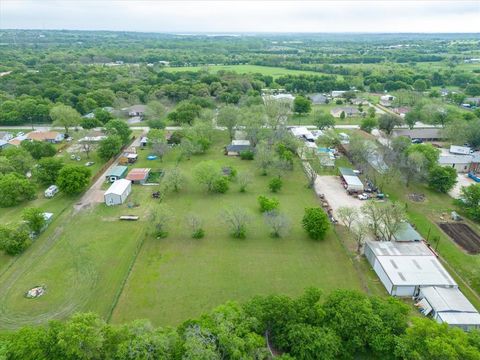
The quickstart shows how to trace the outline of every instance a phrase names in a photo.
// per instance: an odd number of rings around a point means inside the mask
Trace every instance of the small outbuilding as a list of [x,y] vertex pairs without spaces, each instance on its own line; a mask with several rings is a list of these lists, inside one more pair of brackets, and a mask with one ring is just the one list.
[[119,165],[120,166],[115,166],[106,172],[106,181],[112,182],[112,183],[120,179],[124,178],[128,170],[128,167]]
[[403,242],[407,242],[422,241],[423,237],[415,230],[411,224],[407,222],[403,222],[402,224],[401,222],[399,229],[394,235],[395,241]]
[[420,288],[419,300],[416,305],[425,316],[431,315],[433,319],[440,323],[447,323],[448,325],[461,328],[467,331],[475,329],[480,329],[480,315],[475,308],[459,289],[453,288],[447,288],[433,286]]
[[127,174],[126,179],[131,181],[134,184],[144,184],[146,183],[151,170],[150,168],[134,168]]
[[252,148],[249,140],[232,140],[232,142],[229,146],[228,144],[225,149],[226,155],[231,156],[239,156],[242,151],[248,151],[252,150]]
[[111,206],[123,204],[131,192],[131,181],[125,179],[121,179],[114,182],[104,194],[104,201],[107,206]]
[[352,169],[340,167],[339,169],[343,183],[344,188],[349,192],[353,193],[362,192],[364,191],[364,186],[362,182],[358,177],[357,175]]

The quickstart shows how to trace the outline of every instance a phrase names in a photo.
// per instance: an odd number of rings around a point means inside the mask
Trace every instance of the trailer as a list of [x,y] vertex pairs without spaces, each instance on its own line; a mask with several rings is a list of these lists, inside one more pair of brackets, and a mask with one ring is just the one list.
[[476,182],[480,182],[480,176],[476,174],[472,173],[474,172],[469,172],[468,175],[468,177],[472,179]]

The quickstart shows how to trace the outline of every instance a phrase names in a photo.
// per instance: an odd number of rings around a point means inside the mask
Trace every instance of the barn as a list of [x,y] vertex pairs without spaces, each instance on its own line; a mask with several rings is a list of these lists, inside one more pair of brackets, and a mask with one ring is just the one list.
[[110,206],[123,204],[131,192],[131,181],[124,179],[120,179],[114,182],[107,190],[104,195],[104,199],[106,206]]
[[475,329],[480,329],[480,315],[475,308],[459,289],[453,288],[434,287],[425,287],[421,289],[418,297],[419,301],[415,304],[425,316],[431,315],[433,319],[440,323],[447,323],[451,326],[459,327],[467,331]]
[[433,286],[449,288],[458,288],[457,284],[444,268],[434,254],[424,243],[419,241],[413,242],[387,242],[367,241],[365,247],[365,255],[387,291],[391,295],[401,297],[410,297],[418,295],[422,287]]

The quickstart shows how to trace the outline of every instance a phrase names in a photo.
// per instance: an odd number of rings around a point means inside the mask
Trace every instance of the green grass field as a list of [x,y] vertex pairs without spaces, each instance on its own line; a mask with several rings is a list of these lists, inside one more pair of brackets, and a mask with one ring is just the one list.
[[[129,201],[139,203],[139,207],[130,209],[125,205],[109,208],[101,204],[76,213],[72,208],[73,199],[69,204],[58,216],[28,250],[5,267],[0,275],[0,330],[9,330],[28,324],[41,324],[51,319],[63,319],[77,311],[94,311],[118,324],[138,318],[147,318],[157,325],[177,324],[186,319],[200,314],[228,300],[244,300],[256,294],[281,293],[293,295],[300,294],[306,286],[316,286],[328,291],[337,288],[365,289],[359,270],[333,230],[324,241],[317,242],[308,239],[300,224],[304,207],[319,206],[313,192],[305,187],[306,180],[297,161],[295,170],[284,178],[284,189],[276,196],[280,201],[280,208],[292,219],[291,235],[282,239],[271,238],[258,209],[257,195],[268,194],[267,185],[269,178],[255,174],[253,183],[247,193],[240,193],[235,183],[226,195],[207,194],[192,180],[192,168],[198,161],[213,159],[224,165],[234,166],[239,172],[246,171],[256,173],[252,162],[224,156],[221,148],[228,141],[226,133],[218,133],[215,145],[207,154],[181,162],[180,166],[188,178],[188,186],[181,193],[168,195],[164,201],[175,217],[167,239],[155,239],[145,235],[149,227],[148,212],[158,204],[149,194],[157,188],[135,185]],[[226,208],[246,208],[252,219],[246,240],[232,239],[222,221],[222,211]],[[191,212],[198,214],[205,222],[206,238],[199,240],[193,240],[184,225],[185,215]],[[176,155],[172,152],[163,162],[146,160],[148,150],[140,152],[139,167],[168,168],[174,166]],[[35,300],[25,299],[24,292],[36,285],[46,285],[47,295]],[[119,222],[118,215],[135,214],[140,216],[139,222]],[[381,287],[377,287],[374,293],[382,293]]]
[[262,66],[254,65],[210,65],[208,66],[202,66],[180,67],[167,67],[163,70],[171,72],[186,71],[192,71],[207,70],[211,71],[216,72],[220,70],[233,71],[239,73],[260,73],[264,75],[270,75],[275,79],[281,76],[288,75],[298,75],[302,74],[315,75],[322,75],[323,73],[312,71],[296,70],[277,67]]

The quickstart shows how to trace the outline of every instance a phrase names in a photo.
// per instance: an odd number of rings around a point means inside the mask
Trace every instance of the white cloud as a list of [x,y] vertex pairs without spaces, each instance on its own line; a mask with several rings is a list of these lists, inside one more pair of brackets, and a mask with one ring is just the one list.
[[480,1],[337,1],[173,1],[85,0],[81,1],[27,0],[0,0],[0,28],[78,29],[94,29],[171,32],[480,32]]

